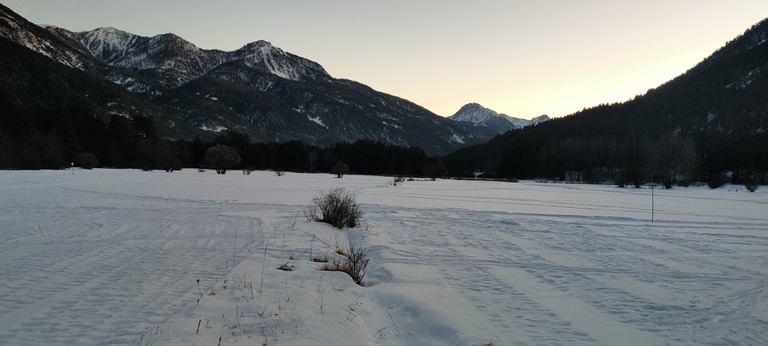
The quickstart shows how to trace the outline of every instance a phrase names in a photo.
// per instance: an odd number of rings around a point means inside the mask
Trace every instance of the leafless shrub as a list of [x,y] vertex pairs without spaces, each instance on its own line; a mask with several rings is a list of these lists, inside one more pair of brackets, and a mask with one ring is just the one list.
[[313,198],[313,205],[308,209],[304,211],[306,218],[310,221],[322,222],[327,223],[339,229],[350,228],[356,227],[363,213],[359,208],[356,199],[355,194],[343,188],[336,188],[323,192]]
[[326,256],[322,257],[318,256],[313,258],[312,259],[313,262],[324,263],[328,263],[329,261],[328,257]]
[[335,259],[324,264],[320,269],[326,271],[340,271],[348,274],[352,278],[354,282],[361,286],[364,286],[364,279],[369,261],[367,250],[367,248],[359,247],[357,243],[350,238],[349,242],[348,249],[339,252],[344,253],[344,260]]

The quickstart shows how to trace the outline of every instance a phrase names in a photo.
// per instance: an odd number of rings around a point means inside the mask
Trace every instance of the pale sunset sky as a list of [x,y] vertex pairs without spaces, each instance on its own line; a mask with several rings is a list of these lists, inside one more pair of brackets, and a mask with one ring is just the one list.
[[34,23],[57,26],[74,31],[84,31],[102,27],[113,27],[145,37],[172,32],[205,49],[235,50],[252,41],[265,40],[284,50],[320,63],[334,77],[355,80],[381,91],[410,100],[442,116],[452,115],[464,104],[474,102],[514,117],[529,118],[543,114],[559,117],[599,104],[625,101],[681,74],[750,27],[768,16],[768,0],[632,0],[532,0],[528,1],[490,0],[455,1],[449,0],[400,0],[378,1],[356,0],[274,0],[268,1],[246,0],[0,0],[5,5]]

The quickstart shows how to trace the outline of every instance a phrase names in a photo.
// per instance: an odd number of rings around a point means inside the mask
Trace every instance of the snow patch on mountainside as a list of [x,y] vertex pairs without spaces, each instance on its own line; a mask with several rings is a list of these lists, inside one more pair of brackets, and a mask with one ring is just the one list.
[[731,88],[744,89],[748,87],[753,81],[761,72],[760,68],[757,68],[751,71],[750,71],[740,80],[726,85],[726,88]]
[[324,123],[324,122],[320,116],[314,116],[314,117],[307,113],[303,106],[301,106],[292,109],[295,111],[306,116],[308,120],[317,124],[325,128],[326,130],[329,129],[328,125]]
[[465,144],[465,142],[461,136],[457,134],[453,134],[453,135],[450,139],[451,141],[456,143]]
[[307,118],[311,121],[327,129],[328,129],[328,125],[325,124],[319,116],[315,117],[313,117],[309,115],[307,115]]
[[210,127],[210,126],[205,125],[201,125],[199,128],[205,131],[220,133],[229,129],[227,127],[218,125]]

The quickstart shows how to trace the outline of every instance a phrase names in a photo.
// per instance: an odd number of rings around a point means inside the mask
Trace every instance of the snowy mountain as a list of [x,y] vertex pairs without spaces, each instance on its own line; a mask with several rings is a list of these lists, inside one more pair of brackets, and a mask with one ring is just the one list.
[[331,78],[323,68],[315,62],[287,53],[265,41],[252,42],[233,52],[225,52],[218,50],[204,50],[176,35],[171,33],[147,37],[136,35],[113,28],[101,28],[89,31],[76,33],[60,28],[48,27],[49,30],[59,32],[79,42],[96,58],[106,64],[138,70],[151,70],[162,71],[161,84],[167,87],[178,87],[205,74],[223,63],[239,60],[246,62],[250,67],[266,71],[284,78],[299,81],[309,79]]
[[487,140],[497,135],[510,131],[519,129],[546,121],[551,119],[546,115],[542,115],[533,119],[529,120],[512,117],[504,114],[499,113],[475,103],[470,103],[465,105],[453,115],[448,118],[467,131],[484,140]]
[[[341,142],[365,139],[402,146],[423,148],[430,155],[444,154],[464,146],[481,143],[480,139],[464,130],[454,122],[439,116],[407,100],[376,91],[358,82],[333,78],[316,62],[289,53],[265,41],[253,41],[234,51],[204,50],[174,34],[145,37],[112,28],[103,28],[82,32],[74,32],[58,27],[38,27],[0,4],[0,38],[18,44],[58,63],[59,68],[45,64],[46,69],[23,74],[4,69],[0,78],[9,82],[3,91],[31,112],[49,111],[66,105],[39,101],[59,92],[45,85],[44,78],[29,80],[30,74],[60,76],[64,86],[73,73],[63,69],[74,68],[88,75],[78,75],[78,79],[98,78],[120,87],[129,95],[93,98],[99,91],[68,89],[68,97],[79,100],[71,103],[88,103],[88,109],[106,122],[113,116],[152,115],[160,136],[168,138],[210,140],[227,130],[243,133],[257,141],[284,141],[299,140],[308,144],[326,146]],[[19,50],[9,49],[4,52],[9,61],[19,61]],[[9,87],[14,84],[26,86],[20,89]],[[93,81],[78,84],[94,86]],[[129,105],[123,100],[133,100]],[[100,90],[112,88],[96,87]]]

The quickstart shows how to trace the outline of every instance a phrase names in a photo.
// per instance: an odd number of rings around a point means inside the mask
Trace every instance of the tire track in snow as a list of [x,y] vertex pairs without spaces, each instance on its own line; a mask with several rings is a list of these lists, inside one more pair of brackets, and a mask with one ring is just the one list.
[[[45,214],[54,217],[40,220],[42,234],[36,230],[5,230],[10,232],[29,233],[14,244],[20,251],[3,251],[0,257],[6,265],[2,271],[10,279],[0,284],[3,302],[0,306],[0,338],[3,342],[36,344],[57,343],[127,344],[136,343],[148,328],[158,328],[185,303],[179,300],[196,287],[195,280],[199,278],[202,283],[213,283],[232,266],[234,230],[239,229],[243,248],[238,247],[241,259],[245,257],[244,243],[259,235],[251,218],[221,215],[224,209],[219,206],[176,209],[172,200],[151,202],[155,208],[133,209],[130,213],[114,208],[51,208]],[[148,202],[139,197],[140,204]]]
[[[488,201],[461,199],[446,192],[437,198],[452,208],[431,208],[435,197],[419,207],[419,193],[409,193],[405,206],[370,205],[368,216],[374,228],[387,229],[389,248],[381,252],[383,265],[412,266],[416,263],[432,268],[443,276],[440,290],[455,290],[459,300],[474,307],[495,340],[512,340],[528,343],[622,343],[621,336],[632,337],[633,342],[680,343],[733,342],[730,333],[745,335],[756,344],[764,344],[768,334],[759,328],[767,321],[768,294],[763,281],[768,265],[763,253],[768,246],[768,236],[749,228],[757,219],[736,223],[734,218],[721,218],[719,222],[704,222],[698,218],[651,223],[642,219],[539,214],[481,210],[471,203]],[[366,193],[380,197],[400,192],[391,189],[380,193]],[[744,292],[743,296],[727,299],[733,292]],[[467,209],[456,207],[466,203]]]
[[[515,288],[513,284],[493,273],[498,268],[504,268],[521,262],[503,255],[522,251],[512,243],[500,241],[496,235],[496,228],[488,226],[487,215],[466,213],[454,210],[439,212],[409,210],[405,212],[386,213],[385,217],[370,221],[381,228],[399,230],[391,237],[396,246],[386,252],[391,256],[380,260],[385,263],[417,264],[433,267],[435,272],[443,276],[441,288],[457,290],[459,299],[466,299],[461,304],[472,306],[479,312],[476,317],[483,320],[479,324],[488,329],[487,333],[492,341],[515,340],[531,343],[590,343],[596,340],[574,327],[571,322],[561,319],[546,307]],[[431,232],[422,220],[441,220],[441,225],[451,225]],[[382,225],[393,221],[398,226]]]

